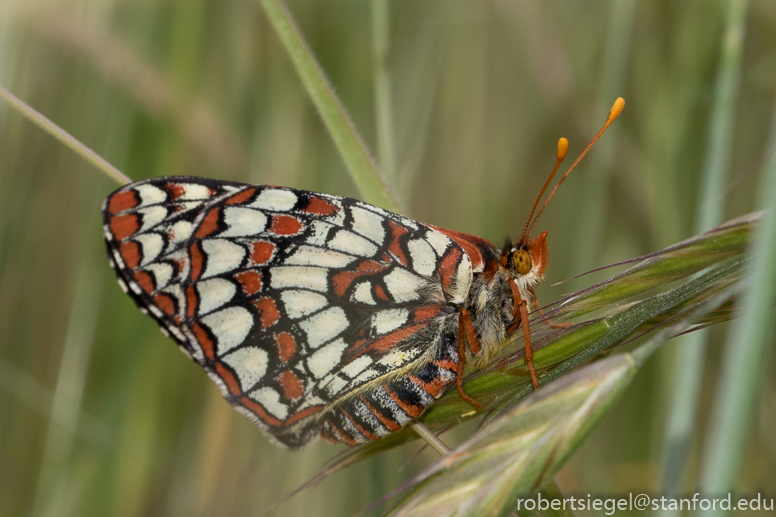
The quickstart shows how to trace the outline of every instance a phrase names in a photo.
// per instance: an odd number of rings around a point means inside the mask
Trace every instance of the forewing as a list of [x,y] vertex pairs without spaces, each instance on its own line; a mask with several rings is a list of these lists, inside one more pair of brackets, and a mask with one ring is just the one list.
[[426,357],[450,314],[464,302],[471,283],[472,267],[465,249],[443,233],[401,216],[352,199],[277,187],[262,187],[195,178],[158,178],[129,185],[109,196],[104,207],[105,234],[110,256],[120,279],[141,307],[147,310],[212,377],[230,403],[285,445],[300,446],[320,431],[315,424],[330,406],[366,384],[409,368]]

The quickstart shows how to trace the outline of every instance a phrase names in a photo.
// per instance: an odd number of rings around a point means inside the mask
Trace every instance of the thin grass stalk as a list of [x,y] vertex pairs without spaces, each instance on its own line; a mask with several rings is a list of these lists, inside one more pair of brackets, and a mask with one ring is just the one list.
[[[696,216],[695,233],[706,231],[722,222],[724,205],[719,200],[730,165],[734,125],[739,87],[747,5],[747,0],[730,0],[725,17],[726,25],[715,84],[715,93],[708,127],[705,162],[703,166],[699,199]],[[662,494],[671,495],[679,493],[694,431],[706,350],[708,330],[701,330],[686,337],[676,355],[672,383],[672,392],[664,435],[662,458]],[[671,510],[663,510],[662,515],[667,516],[677,514]]]
[[[746,288],[741,305],[741,316],[730,327],[724,352],[716,396],[716,402],[711,419],[710,434],[706,443],[700,482],[700,489],[703,494],[723,495],[735,490],[745,452],[746,441],[752,421],[770,347],[773,343],[769,338],[772,331],[773,306],[776,301],[776,216],[776,155],[771,155],[763,180],[759,205],[769,210],[755,234],[751,252],[751,267],[745,284]],[[776,145],[776,114],[775,110],[771,132],[769,149]],[[718,509],[703,514],[719,516],[729,513]]]
[[281,0],[259,0],[294,65],[307,91],[335,144],[364,201],[400,213],[405,211],[380,173],[367,148],[305,40],[288,9]]
[[410,424],[415,432],[428,443],[430,447],[443,456],[449,455],[451,451],[448,446],[423,424],[419,422],[414,422]]
[[129,178],[104,159],[46,117],[16,97],[4,88],[0,87],[0,97],[26,118],[62,143],[121,186],[132,182]]

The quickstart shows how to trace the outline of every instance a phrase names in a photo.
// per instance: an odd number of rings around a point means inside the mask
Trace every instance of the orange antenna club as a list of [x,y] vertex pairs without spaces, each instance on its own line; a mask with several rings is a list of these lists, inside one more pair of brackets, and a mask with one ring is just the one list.
[[[535,202],[523,233],[523,238],[527,239],[533,227],[552,197],[571,172],[578,164],[602,135],[617,118],[621,113],[625,105],[625,101],[622,97],[618,97],[612,107],[603,126],[591,141],[573,163],[552,190],[534,219],[530,222],[536,207],[566,154],[568,146],[568,141],[564,138],[560,138],[558,146],[558,159],[554,168],[545,184]],[[566,147],[561,152],[562,145]]]

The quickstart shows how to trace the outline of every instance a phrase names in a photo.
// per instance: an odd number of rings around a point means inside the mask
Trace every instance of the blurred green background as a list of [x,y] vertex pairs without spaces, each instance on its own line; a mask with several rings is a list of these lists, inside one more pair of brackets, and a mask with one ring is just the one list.
[[[378,159],[412,218],[501,241],[507,233],[519,234],[534,198],[554,162],[557,137],[567,136],[573,158],[600,127],[616,95],[628,101],[624,113],[555,197],[536,229],[548,230],[551,258],[547,281],[537,290],[544,305],[603,276],[599,275],[554,287],[550,284],[595,267],[654,251],[697,233],[701,174],[719,144],[708,144],[729,3],[707,0],[387,1],[389,26],[377,16],[377,29],[387,29],[390,103],[377,118],[374,3],[353,0],[288,2],[291,10],[361,134]],[[106,260],[100,226],[100,203],[117,185],[0,102],[0,516],[255,515],[314,474],[340,447],[318,443],[294,454],[277,448],[222,400],[214,384],[123,295]],[[180,174],[280,185],[355,197],[359,194],[258,2],[187,0],[97,1],[1,0],[0,5],[0,83],[135,179]],[[681,340],[673,340],[640,373],[633,387],[555,479],[566,494],[661,493],[666,419]],[[730,120],[718,128],[726,145],[717,161],[726,183],[713,197],[726,219],[754,210],[762,160],[774,151],[766,147],[776,91],[776,1],[752,0],[746,6],[742,54],[732,65],[736,83]],[[332,516],[356,513],[436,458],[412,444],[337,473],[275,511],[276,515]],[[762,492],[776,498],[776,383],[772,359],[761,391],[737,489],[744,494]],[[695,489],[726,329],[714,328],[705,354],[699,404],[687,469],[679,475],[682,489]],[[455,445],[473,430],[470,424],[443,436]],[[377,131],[379,120],[391,131]]]

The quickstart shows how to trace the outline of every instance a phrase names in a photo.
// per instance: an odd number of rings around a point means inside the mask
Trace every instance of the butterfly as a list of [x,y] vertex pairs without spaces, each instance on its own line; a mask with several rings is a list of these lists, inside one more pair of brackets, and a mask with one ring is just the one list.
[[[108,196],[103,205],[104,235],[110,262],[123,289],[218,385],[225,399],[281,445],[297,449],[317,437],[336,443],[357,444],[377,439],[403,428],[454,384],[464,399],[480,407],[462,388],[464,365],[480,368],[502,349],[510,335],[523,326],[527,362],[535,389],[540,385],[531,358],[528,309],[539,309],[533,288],[543,279],[547,265],[546,231],[531,240],[532,219],[538,203],[566,154],[567,142],[561,138],[556,165],[536,201],[520,238],[498,247],[483,238],[419,222],[354,199],[278,186],[260,186],[195,177],[158,177],[126,185]],[[573,165],[572,169],[623,108],[616,103],[604,127]]]

